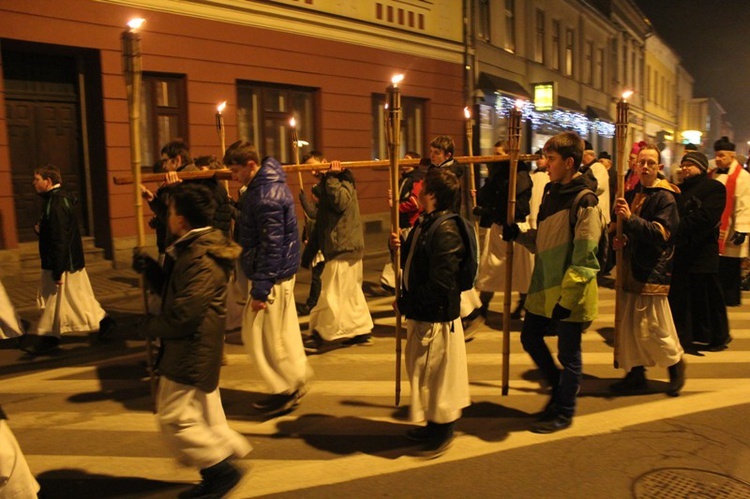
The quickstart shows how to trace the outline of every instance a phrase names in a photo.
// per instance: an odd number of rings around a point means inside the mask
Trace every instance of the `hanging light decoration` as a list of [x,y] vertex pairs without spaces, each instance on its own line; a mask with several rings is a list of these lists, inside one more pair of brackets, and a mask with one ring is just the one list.
[[[545,125],[556,126],[573,130],[582,135],[587,135],[592,132],[600,136],[609,138],[614,137],[615,124],[597,120],[591,120],[583,114],[559,109],[547,112],[535,111],[533,102],[526,102],[522,110],[522,121],[531,121],[533,131]],[[495,111],[500,116],[508,118],[512,109],[516,106],[516,99],[496,93]]]

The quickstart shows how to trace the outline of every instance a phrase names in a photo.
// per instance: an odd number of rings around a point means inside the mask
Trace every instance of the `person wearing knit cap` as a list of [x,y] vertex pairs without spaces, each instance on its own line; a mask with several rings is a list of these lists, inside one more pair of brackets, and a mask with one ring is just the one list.
[[689,151],[683,156],[680,164],[684,181],[680,184],[681,194],[677,199],[680,221],[677,231],[669,301],[680,342],[688,351],[706,347],[710,350],[722,350],[730,340],[727,312],[718,275],[719,267],[718,228],[725,205],[726,189],[723,183],[711,178],[708,172],[708,157],[699,151]]
[[[670,179],[672,183],[677,185],[681,184],[683,180],[680,156],[676,156],[676,160],[674,164],[670,167]],[[684,153],[685,154],[692,151],[697,151],[697,145],[690,143],[683,145]]]
[[724,293],[725,302],[727,306],[739,306],[741,302],[741,265],[742,259],[750,255],[746,238],[750,230],[750,174],[736,161],[735,145],[725,136],[714,143],[716,168],[710,175],[726,186],[726,200],[720,223],[719,243],[719,277]]

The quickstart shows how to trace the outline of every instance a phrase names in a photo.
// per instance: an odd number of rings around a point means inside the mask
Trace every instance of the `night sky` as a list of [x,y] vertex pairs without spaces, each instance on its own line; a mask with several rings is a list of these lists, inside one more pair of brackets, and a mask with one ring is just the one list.
[[683,65],[694,78],[694,97],[714,97],[727,113],[729,122],[733,125],[738,152],[746,153],[750,134],[750,0],[634,0],[650,20],[659,36],[680,56]]

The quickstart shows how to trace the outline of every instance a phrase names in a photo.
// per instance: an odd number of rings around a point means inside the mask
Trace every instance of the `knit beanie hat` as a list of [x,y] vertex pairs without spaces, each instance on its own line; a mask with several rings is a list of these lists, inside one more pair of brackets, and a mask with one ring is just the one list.
[[735,151],[735,144],[729,141],[728,136],[722,136],[719,140],[714,143],[714,151]]
[[693,164],[699,168],[703,173],[707,172],[708,168],[708,159],[706,155],[700,152],[696,151],[692,151],[685,154],[682,158],[681,163],[688,162]]

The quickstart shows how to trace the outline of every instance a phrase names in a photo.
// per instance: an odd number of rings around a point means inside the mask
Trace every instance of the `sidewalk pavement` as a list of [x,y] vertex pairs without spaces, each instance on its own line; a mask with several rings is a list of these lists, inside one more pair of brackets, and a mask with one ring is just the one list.
[[[129,266],[125,268],[115,268],[88,273],[95,295],[100,303],[105,304],[113,301],[140,296],[141,292],[139,276]],[[25,282],[18,278],[3,277],[2,281],[11,301],[19,315],[23,316],[32,314],[37,311],[36,298],[38,285],[38,281]],[[387,246],[387,233],[383,232],[365,233],[365,259],[385,257],[388,253]],[[309,274],[308,270],[301,272]],[[305,277],[300,281],[305,283]]]

